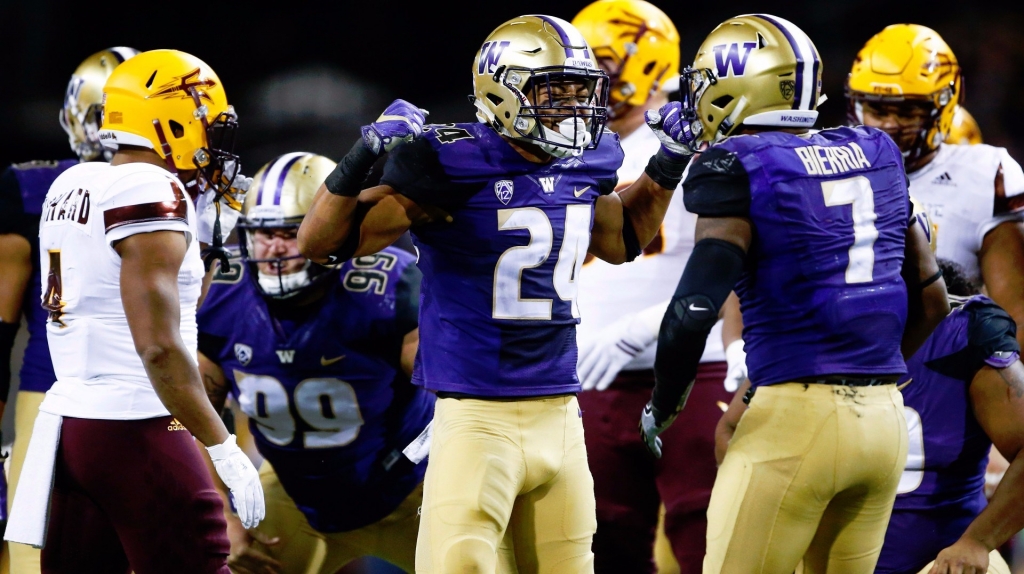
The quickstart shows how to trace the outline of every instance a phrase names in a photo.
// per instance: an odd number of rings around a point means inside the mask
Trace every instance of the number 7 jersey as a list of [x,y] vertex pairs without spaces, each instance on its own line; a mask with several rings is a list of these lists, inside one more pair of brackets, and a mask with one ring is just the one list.
[[537,164],[526,160],[492,129],[480,123],[429,126],[422,137],[391,152],[381,182],[416,202],[446,210],[454,220],[413,227],[413,237],[420,255],[418,264],[423,273],[419,353],[413,381],[431,390],[484,397],[539,396],[577,392],[580,388],[576,370],[577,280],[589,245],[596,198],[613,191],[623,155],[616,135],[605,132],[597,148],[573,157]]
[[744,340],[750,379],[754,386],[832,375],[898,375],[907,371],[899,350],[907,314],[907,289],[901,276],[907,231],[912,212],[901,154],[885,133],[871,128],[839,128],[801,135],[773,131],[728,138],[693,160],[684,183],[684,203],[689,211],[705,216],[739,216],[751,219],[754,236],[744,274],[736,286],[744,319]]

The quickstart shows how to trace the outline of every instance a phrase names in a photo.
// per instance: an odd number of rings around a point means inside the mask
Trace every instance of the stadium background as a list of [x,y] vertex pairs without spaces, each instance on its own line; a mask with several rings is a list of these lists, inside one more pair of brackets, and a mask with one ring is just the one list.
[[[217,71],[241,119],[237,150],[249,175],[278,154],[303,149],[338,159],[351,145],[358,126],[375,118],[390,100],[401,97],[431,111],[432,122],[473,121],[472,110],[465,97],[471,92],[470,65],[483,39],[498,23],[520,14],[544,13],[570,19],[588,2],[580,0],[397,2],[392,0],[280,2],[269,10],[250,2],[145,2],[93,4],[63,0],[0,0],[0,52],[6,56],[0,71],[0,164],[38,159],[58,159],[72,156],[56,118],[68,78],[80,61],[93,52],[118,44],[140,49],[175,48],[197,55]],[[823,82],[829,100],[821,109],[821,127],[845,122],[843,83],[857,51],[869,37],[891,23],[912,22],[930,26],[942,34],[957,55],[965,75],[965,105],[979,121],[987,143],[1007,147],[1020,162],[1024,154],[1024,9],[994,8],[994,3],[909,0],[730,2],[655,1],[678,25],[683,63],[691,62],[702,39],[722,20],[741,13],[768,12],[795,22],[814,40],[824,63]],[[11,408],[3,423],[5,444],[12,439]],[[1024,572],[1024,557],[1019,559],[1015,572]],[[15,382],[20,353],[15,349]]]

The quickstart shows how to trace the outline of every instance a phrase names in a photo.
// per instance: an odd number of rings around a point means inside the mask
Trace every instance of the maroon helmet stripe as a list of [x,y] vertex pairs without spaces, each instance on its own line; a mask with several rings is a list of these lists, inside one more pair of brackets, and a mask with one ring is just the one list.
[[184,195],[176,183],[170,182],[175,195],[174,201],[156,202],[126,206],[109,209],[104,212],[104,224],[106,233],[125,225],[162,221],[179,221],[187,224],[187,204],[184,200]]

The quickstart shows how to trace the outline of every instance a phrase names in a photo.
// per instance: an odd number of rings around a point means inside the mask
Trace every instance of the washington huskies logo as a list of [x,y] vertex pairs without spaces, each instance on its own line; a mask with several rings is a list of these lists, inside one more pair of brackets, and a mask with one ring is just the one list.
[[478,61],[478,75],[488,75],[494,73],[501,55],[506,48],[510,45],[510,41],[492,41],[483,43]]
[[197,68],[192,71],[182,76],[177,77],[159,87],[158,90],[146,98],[158,97],[169,98],[179,96],[184,99],[191,99],[193,89],[197,93],[199,97],[207,100],[211,102],[213,101],[203,88],[211,88],[217,85],[214,80],[206,78],[200,78],[200,68]]
[[251,347],[247,345],[239,343],[234,344],[234,351],[237,359],[242,366],[246,366],[251,361],[253,354]]
[[789,100],[792,99],[795,93],[795,81],[791,80],[781,80],[779,84],[780,93],[785,100]]
[[512,180],[498,180],[495,184],[494,188],[496,196],[504,205],[508,205],[512,198],[514,186]]
[[745,42],[741,44],[736,43],[717,45],[712,48],[715,55],[715,61],[717,69],[717,76],[721,78],[729,76],[730,68],[733,76],[740,76],[744,75],[746,63],[752,50],[758,46],[757,42]]

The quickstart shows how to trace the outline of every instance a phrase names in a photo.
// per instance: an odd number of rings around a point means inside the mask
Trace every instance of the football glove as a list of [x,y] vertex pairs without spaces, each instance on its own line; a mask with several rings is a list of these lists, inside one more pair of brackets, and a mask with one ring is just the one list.
[[231,435],[224,443],[207,448],[218,475],[230,491],[238,517],[246,529],[256,527],[265,516],[265,506],[264,495],[258,472],[250,460],[237,445],[235,435]]
[[662,145],[662,149],[670,156],[678,160],[682,160],[693,154],[697,144],[697,138],[701,135],[703,128],[699,120],[689,121],[682,118],[681,113],[681,104],[677,102],[671,102],[656,110],[648,110],[645,114],[646,123],[656,134]]
[[411,141],[422,134],[425,118],[430,113],[404,100],[397,99],[388,106],[380,117],[369,125],[361,127],[361,132],[364,144],[375,155],[390,151],[395,147],[402,143]]
[[744,343],[742,339],[738,339],[729,344],[725,350],[725,354],[727,365],[727,374],[724,382],[725,390],[729,392],[734,392],[745,382],[748,377],[748,371],[745,360],[746,356],[744,349]]
[[596,337],[582,340],[579,349],[578,374],[583,390],[595,390],[603,391],[609,387],[619,372],[638,355],[657,341],[667,302],[663,301],[635,314],[627,316],[604,328]]
[[215,228],[219,219],[219,231],[221,242],[229,236],[241,215],[242,205],[253,179],[238,173],[224,194],[219,194],[214,188],[208,188],[199,195],[196,204],[198,235],[199,241],[206,244],[214,244]]
[[641,439],[650,452],[657,458],[661,458],[662,454],[662,441],[658,435],[659,435],[669,428],[678,415],[678,412],[668,414],[660,412],[649,400],[642,413],[639,428]]

